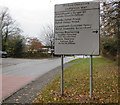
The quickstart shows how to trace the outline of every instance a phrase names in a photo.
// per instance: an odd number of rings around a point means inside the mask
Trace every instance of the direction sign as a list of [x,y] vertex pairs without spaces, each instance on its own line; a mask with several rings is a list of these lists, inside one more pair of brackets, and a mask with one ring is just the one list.
[[91,55],[99,55],[99,26],[100,28],[99,23],[100,18],[99,13],[99,2],[79,2],[75,3],[72,3],[55,5],[55,23],[54,27],[55,33],[55,54],[62,55],[76,54]]

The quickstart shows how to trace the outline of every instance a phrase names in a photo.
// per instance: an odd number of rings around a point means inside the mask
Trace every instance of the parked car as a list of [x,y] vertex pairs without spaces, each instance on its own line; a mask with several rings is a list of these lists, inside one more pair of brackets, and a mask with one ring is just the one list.
[[49,49],[48,53],[50,54],[54,53],[54,49]]
[[7,58],[7,52],[3,51],[0,51],[0,57],[5,58]]

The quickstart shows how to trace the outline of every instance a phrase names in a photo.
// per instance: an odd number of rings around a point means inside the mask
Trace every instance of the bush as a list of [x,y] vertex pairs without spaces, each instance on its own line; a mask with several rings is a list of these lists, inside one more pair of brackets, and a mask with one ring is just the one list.
[[16,35],[14,36],[9,36],[6,43],[4,43],[3,42],[3,46],[5,44],[6,48],[5,46],[6,50],[4,50],[8,53],[8,57],[22,57],[22,53],[25,45],[24,41],[24,37],[20,35]]
[[113,60],[116,60],[117,58],[117,49],[118,45],[117,47],[118,43],[117,45],[117,40],[114,39],[107,36],[108,37],[105,36],[101,38],[101,51],[102,55],[109,58]]
[[22,58],[46,58],[51,57],[51,55],[47,53],[36,52],[32,53],[34,52],[26,52],[22,53]]

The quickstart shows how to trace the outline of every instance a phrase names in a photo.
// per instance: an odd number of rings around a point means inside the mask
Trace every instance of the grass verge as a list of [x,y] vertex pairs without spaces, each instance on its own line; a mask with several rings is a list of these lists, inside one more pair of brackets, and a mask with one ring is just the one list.
[[67,62],[70,63],[77,63],[81,61],[82,60],[84,59],[81,58],[80,58]]
[[49,84],[46,87],[40,94],[37,99],[34,100],[33,103],[118,103],[118,67],[116,63],[105,58],[93,58],[93,96],[91,99],[89,96],[89,58],[87,58],[81,62],[78,63],[71,66],[64,70],[64,95],[65,96],[61,97],[60,92],[60,74],[54,78],[54,80]]

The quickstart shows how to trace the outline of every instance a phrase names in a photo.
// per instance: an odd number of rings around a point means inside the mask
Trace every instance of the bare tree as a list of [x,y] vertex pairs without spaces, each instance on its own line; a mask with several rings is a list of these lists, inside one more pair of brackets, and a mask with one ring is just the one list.
[[53,48],[54,42],[54,35],[53,26],[51,25],[47,25],[49,26],[43,27],[43,29],[42,34],[40,40],[41,38],[42,43],[47,46],[51,46],[51,48]]
[[9,35],[17,35],[15,34],[19,35],[21,31],[20,28],[18,28],[16,23],[15,20],[13,20],[9,14],[8,8],[2,8],[0,11],[0,36],[2,36],[2,46],[3,44],[2,49],[4,52],[6,50],[6,46],[7,40]]

